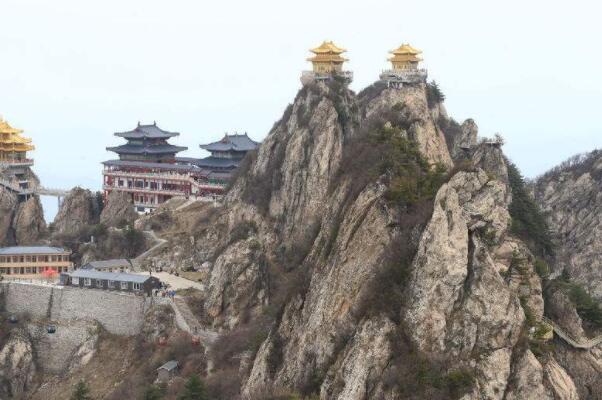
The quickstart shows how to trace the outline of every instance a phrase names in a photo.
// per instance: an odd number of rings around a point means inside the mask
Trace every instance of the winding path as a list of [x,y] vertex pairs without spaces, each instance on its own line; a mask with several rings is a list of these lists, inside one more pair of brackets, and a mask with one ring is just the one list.
[[169,242],[165,239],[160,238],[156,235],[154,231],[150,230],[144,232],[145,236],[146,235],[156,242],[156,244],[135,258],[131,260],[134,265],[138,267],[145,259],[152,255],[157,251],[164,248],[167,244]]
[[594,347],[602,343],[602,334],[594,338],[588,339],[583,340],[583,339],[578,340],[571,335],[549,318],[543,317],[542,320],[553,328],[553,331],[561,338],[573,347],[583,349],[589,349]]

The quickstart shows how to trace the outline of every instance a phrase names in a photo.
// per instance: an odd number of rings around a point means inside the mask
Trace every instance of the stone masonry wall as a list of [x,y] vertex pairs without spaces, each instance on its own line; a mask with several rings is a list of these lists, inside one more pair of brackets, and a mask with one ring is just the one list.
[[6,311],[12,313],[27,313],[36,318],[48,318],[54,321],[61,321],[80,320],[97,321],[110,333],[121,335],[134,335],[140,332],[143,325],[145,312],[151,307],[153,299],[130,294],[91,289],[85,289],[5,282],[0,284],[0,291]]

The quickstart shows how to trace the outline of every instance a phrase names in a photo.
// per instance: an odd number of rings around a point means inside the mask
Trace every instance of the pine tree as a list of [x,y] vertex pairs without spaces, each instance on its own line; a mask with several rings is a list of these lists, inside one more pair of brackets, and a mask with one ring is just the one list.
[[195,374],[190,377],[185,385],[183,393],[178,397],[178,400],[209,400],[208,394],[204,384],[198,375]]
[[150,385],[146,390],[143,397],[143,400],[159,400],[163,398],[164,394],[164,389],[156,385]]
[[77,384],[71,396],[70,400],[92,400],[92,398],[89,393],[90,391],[88,385],[82,380],[80,380]]

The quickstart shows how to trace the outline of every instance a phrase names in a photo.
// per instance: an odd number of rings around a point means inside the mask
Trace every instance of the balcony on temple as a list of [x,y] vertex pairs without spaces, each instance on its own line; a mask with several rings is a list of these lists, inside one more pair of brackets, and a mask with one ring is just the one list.
[[388,59],[391,63],[392,69],[384,70],[379,78],[386,83],[388,87],[400,88],[406,85],[425,82],[427,77],[427,70],[419,68],[419,64],[423,59],[419,56],[422,52],[408,44],[402,44],[400,47],[390,52],[393,55]]
[[302,71],[301,81],[303,85],[313,82],[328,81],[338,76],[348,83],[352,81],[353,77],[352,71],[343,71],[343,63],[348,60],[341,55],[347,51],[337,46],[331,41],[324,41],[320,46],[310,50],[315,55],[306,60],[312,62],[312,71]]

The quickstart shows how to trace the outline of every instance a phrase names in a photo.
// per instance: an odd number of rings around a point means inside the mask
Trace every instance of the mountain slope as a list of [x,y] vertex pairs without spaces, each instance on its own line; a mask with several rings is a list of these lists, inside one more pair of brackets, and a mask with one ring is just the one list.
[[204,265],[210,275],[203,305],[199,312],[206,324],[224,331],[213,351],[215,373],[232,377],[242,390],[242,398],[257,399],[284,392],[330,399],[464,398],[479,399],[570,398],[574,384],[561,365],[537,352],[540,343],[528,331],[539,329],[544,310],[541,281],[535,270],[536,259],[527,245],[511,233],[509,209],[512,199],[506,162],[498,143],[476,143],[476,125],[469,121],[460,126],[448,117],[442,104],[430,104],[425,84],[394,91],[377,83],[356,96],[340,82],[304,86],[257,152],[246,159],[223,207],[181,212],[166,209],[146,220],[148,226],[163,220],[173,244],[153,261],[158,264]]

